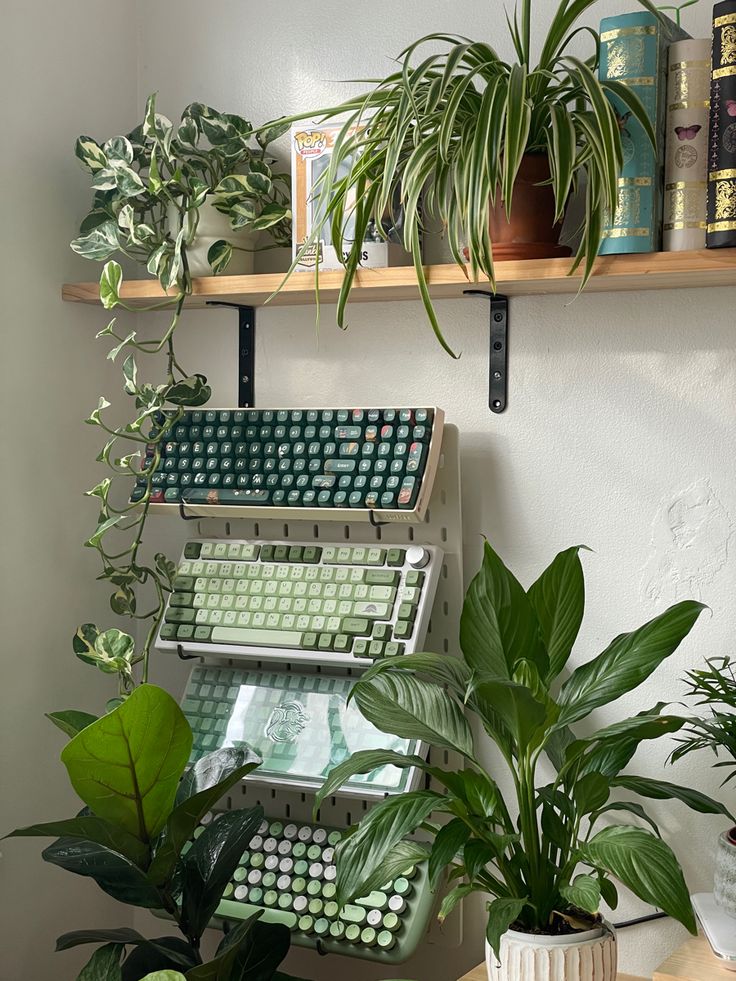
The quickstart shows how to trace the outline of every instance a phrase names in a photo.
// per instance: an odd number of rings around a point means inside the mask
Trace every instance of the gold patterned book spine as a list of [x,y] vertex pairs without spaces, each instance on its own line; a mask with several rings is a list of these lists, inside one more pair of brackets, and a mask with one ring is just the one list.
[[706,243],[708,248],[736,247],[736,0],[723,0],[713,8],[713,27],[708,189]]
[[705,248],[708,163],[708,135],[711,71],[711,39],[680,40],[670,45],[667,93],[667,122],[663,224],[663,246],[665,251],[693,250]]

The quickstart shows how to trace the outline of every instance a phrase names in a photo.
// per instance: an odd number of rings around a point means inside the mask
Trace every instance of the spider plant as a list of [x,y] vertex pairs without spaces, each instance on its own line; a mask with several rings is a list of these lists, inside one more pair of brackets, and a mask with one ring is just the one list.
[[[449,34],[432,34],[418,40],[400,52],[398,69],[386,78],[368,80],[375,87],[336,106],[310,112],[310,117],[345,118],[318,192],[328,203],[297,259],[328,232],[338,255],[345,255],[345,274],[337,306],[338,325],[344,326],[345,307],[360,261],[364,232],[373,223],[385,237],[398,201],[403,209],[403,244],[413,257],[421,297],[437,338],[450,354],[431,301],[421,255],[421,232],[428,217],[442,223],[453,258],[475,281],[482,273],[495,289],[492,247],[488,224],[489,208],[500,197],[510,218],[515,180],[524,154],[548,155],[558,221],[563,217],[570,194],[585,185],[585,213],[580,244],[571,266],[571,274],[582,264],[582,287],[590,276],[601,241],[606,215],[616,211],[617,181],[622,163],[621,135],[610,96],[614,97],[638,120],[653,144],[656,136],[639,98],[619,81],[598,81],[599,35],[588,26],[575,26],[596,0],[561,0],[536,58],[531,45],[532,0],[522,0],[506,18],[516,61],[506,62],[491,43]],[[586,33],[592,50],[586,59],[572,55],[570,43]],[[643,7],[660,17],[650,0],[639,0]]]

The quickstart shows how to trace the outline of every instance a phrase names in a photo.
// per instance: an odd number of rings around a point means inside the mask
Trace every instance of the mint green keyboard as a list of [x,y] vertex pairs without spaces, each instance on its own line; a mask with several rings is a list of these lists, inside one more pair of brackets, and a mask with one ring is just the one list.
[[[317,673],[272,672],[200,665],[191,672],[181,706],[193,731],[192,761],[218,748],[248,745],[264,760],[248,779],[274,786],[286,786],[301,790],[319,789],[330,770],[356,751],[384,748],[410,755],[426,753],[426,747],[418,741],[398,738],[381,732],[365,719],[354,702],[347,702],[354,679]],[[415,789],[421,775],[415,768],[400,769],[393,766],[384,766],[364,775],[354,775],[339,793],[355,796],[382,796]]]
[[[153,443],[141,463],[142,473],[132,490],[131,501],[143,501],[147,494],[147,476],[152,474],[149,500],[152,505],[184,505],[195,514],[210,516],[261,512],[265,517],[312,517],[322,520],[357,520],[421,521],[424,517],[440,459],[444,413],[435,407],[267,409],[206,409],[187,411],[173,426],[159,452]],[[161,416],[154,425],[160,426],[165,417]]]
[[225,891],[215,916],[228,920],[241,920],[262,909],[262,920],[283,923],[291,930],[293,944],[315,948],[325,953],[337,953],[392,964],[402,962],[412,955],[426,931],[434,900],[428,884],[426,864],[412,867],[367,896],[341,908],[335,903],[336,886],[335,847],[343,835],[341,831],[321,825],[283,820],[265,819],[250,844]]
[[186,543],[156,643],[161,650],[215,656],[332,665],[340,667],[365,667],[380,659],[393,658],[422,649],[442,564],[442,551],[433,545],[389,546],[371,545],[201,539]]

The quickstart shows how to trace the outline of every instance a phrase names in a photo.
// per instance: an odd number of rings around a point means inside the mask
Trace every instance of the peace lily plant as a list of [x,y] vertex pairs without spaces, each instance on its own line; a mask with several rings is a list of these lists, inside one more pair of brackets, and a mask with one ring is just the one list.
[[[398,54],[398,69],[384,79],[371,79],[375,87],[338,105],[310,111],[309,117],[345,120],[317,191],[326,205],[296,261],[324,238],[329,238],[338,255],[345,255],[345,274],[337,306],[338,324],[344,326],[345,306],[361,261],[362,243],[370,226],[385,236],[386,217],[399,201],[403,214],[403,245],[412,255],[424,306],[437,337],[448,352],[430,297],[421,252],[422,232],[429,218],[443,227],[454,260],[473,281],[483,274],[495,286],[492,236],[489,231],[489,211],[502,202],[506,217],[513,218],[514,187],[524,158],[546,155],[554,201],[553,222],[562,220],[570,194],[585,187],[585,203],[580,242],[570,273],[582,265],[582,286],[589,280],[608,214],[615,212],[618,197],[617,182],[623,159],[620,127],[609,96],[614,96],[639,122],[654,145],[654,131],[639,98],[622,82],[597,80],[599,37],[589,26],[576,26],[597,0],[561,0],[537,52],[532,47],[533,0],[520,0],[507,22],[516,62],[507,62],[489,41],[477,41],[450,34],[431,34],[416,41]],[[587,57],[573,55],[572,44],[582,39],[590,45]],[[495,35],[500,27],[499,5],[490,5]],[[645,9],[657,13],[650,0],[638,0]]]
[[[600,903],[616,908],[618,879],[641,899],[667,912],[695,933],[694,915],[680,865],[639,798],[678,800],[702,814],[728,813],[723,806],[691,788],[624,772],[640,744],[679,731],[687,720],[666,710],[664,702],[596,730],[592,714],[640,686],[680,645],[704,608],[695,601],[680,602],[637,629],[617,636],[599,656],[566,670],[584,611],[584,582],[578,547],[562,552],[526,591],[486,542],[482,567],[468,588],[461,619],[461,658],[422,652],[377,664],[359,679],[351,693],[365,717],[380,730],[458,754],[465,768],[443,768],[416,757],[383,750],[359,751],[331,771],[317,798],[316,808],[352,775],[389,764],[418,767],[432,778],[436,787],[386,799],[371,809],[337,851],[338,902],[347,902],[376,888],[412,863],[427,862],[431,882],[436,888],[447,869],[453,886],[440,905],[440,921],[466,896],[477,891],[489,896],[487,940],[497,955],[508,928],[543,938],[601,924]],[[468,714],[495,746],[512,779],[510,797],[503,793],[494,773],[485,768]],[[621,813],[638,823],[616,821]]]

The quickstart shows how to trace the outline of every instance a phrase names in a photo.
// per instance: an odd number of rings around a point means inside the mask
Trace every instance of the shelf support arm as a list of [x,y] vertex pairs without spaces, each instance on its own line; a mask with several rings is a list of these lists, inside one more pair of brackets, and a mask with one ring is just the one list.
[[242,408],[250,408],[254,406],[255,398],[255,308],[251,306],[220,301],[207,301],[206,305],[214,307],[226,307],[238,310],[238,406]]
[[508,341],[509,305],[507,296],[477,289],[464,290],[464,295],[475,296],[484,296],[490,298],[489,366],[489,408],[493,413],[502,413],[507,406],[508,364]]

